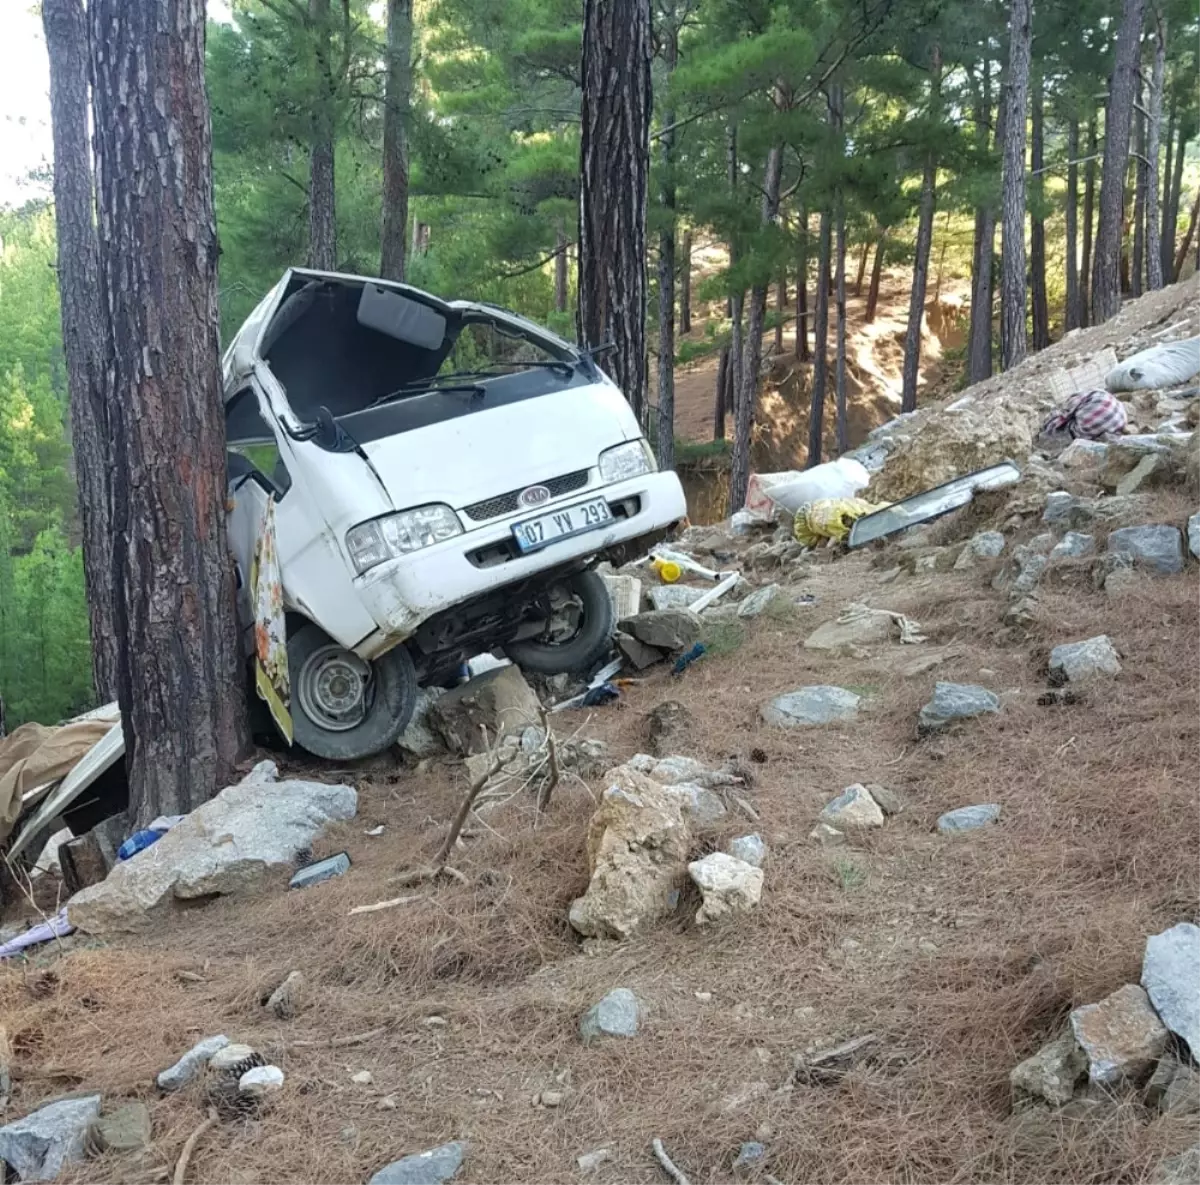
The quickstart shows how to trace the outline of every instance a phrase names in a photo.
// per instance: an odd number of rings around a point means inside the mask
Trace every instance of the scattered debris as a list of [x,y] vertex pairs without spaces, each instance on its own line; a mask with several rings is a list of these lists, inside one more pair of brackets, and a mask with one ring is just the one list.
[[259,1101],[281,1089],[285,1080],[282,1070],[272,1065],[253,1067],[241,1075],[238,1081],[238,1090],[242,1095],[254,1100]]
[[786,728],[816,726],[855,719],[862,698],[855,693],[836,686],[815,685],[800,688],[776,697],[763,706],[760,714],[766,723]]
[[342,852],[301,868],[294,873],[289,882],[289,889],[306,888],[343,875],[349,870],[351,863],[347,852]]
[[410,895],[385,900],[367,905],[357,906],[348,911],[348,916],[352,917],[391,909],[423,899],[420,895]]
[[1001,805],[994,803],[969,806],[953,810],[940,816],[937,821],[937,829],[944,834],[955,834],[980,828],[996,821],[1001,813]]
[[1147,1076],[1167,1045],[1168,1032],[1155,1012],[1144,989],[1138,985],[1127,984],[1100,1002],[1075,1009],[1070,1015],[1072,1033],[1088,1058],[1088,1080],[1095,1085],[1111,1085],[1126,1082],[1135,1085]]
[[368,1086],[373,1085],[374,1081],[372,1072],[368,1070],[362,1070],[352,1074],[350,1078],[351,1082],[358,1086]]
[[1049,661],[1049,671],[1052,684],[1060,686],[1065,683],[1080,683],[1102,676],[1116,676],[1122,671],[1117,652],[1105,634],[1079,642],[1062,644],[1053,648]]
[[1200,980],[1200,927],[1190,922],[1181,922],[1147,940],[1142,969],[1141,984],[1165,1026],[1186,1044],[1194,1057],[1200,1054],[1200,993],[1196,990]]
[[924,641],[919,625],[902,614],[882,609],[875,609],[854,602],[843,609],[836,620],[824,623],[803,642],[806,649],[825,650],[837,650],[889,641],[895,632],[901,643],[912,644]]
[[880,1039],[875,1033],[869,1033],[829,1048],[805,1055],[797,1055],[793,1060],[793,1078],[800,1084],[819,1086],[837,1085],[851,1069],[873,1057],[880,1044]]
[[753,1169],[762,1164],[766,1157],[768,1149],[761,1143],[755,1141],[742,1143],[738,1153],[733,1162],[732,1169],[735,1173],[745,1170]]
[[919,716],[919,732],[928,733],[942,729],[956,721],[973,718],[981,715],[998,713],[1000,709],[1000,699],[992,692],[977,685],[959,684],[940,681],[936,683],[932,699],[921,710]]
[[674,1163],[666,1151],[661,1139],[655,1137],[652,1141],[652,1149],[657,1159],[664,1170],[672,1179],[676,1185],[691,1185],[689,1179]]
[[21,1119],[0,1128],[0,1161],[11,1169],[20,1181],[50,1181],[55,1179],[66,1164],[83,1160],[88,1129],[100,1112],[101,1097],[98,1093],[51,1103],[38,1109]]
[[64,906],[55,916],[46,921],[32,927],[0,945],[0,959],[12,957],[33,946],[40,945],[53,939],[70,935],[76,928],[68,919],[68,911]]
[[676,660],[672,669],[672,676],[679,676],[691,665],[707,653],[707,646],[703,643],[697,642]]
[[701,892],[703,902],[695,917],[697,925],[704,925],[732,914],[744,913],[756,906],[761,898],[764,876],[761,868],[723,852],[714,852],[688,865],[688,873]]
[[239,1043],[231,1043],[220,1048],[208,1059],[208,1069],[215,1073],[229,1073],[233,1071],[240,1073],[256,1064],[263,1064],[263,1060],[251,1046]]
[[840,829],[881,827],[884,822],[884,814],[880,806],[862,784],[853,784],[845,789],[841,794],[825,805],[819,816],[820,821]]
[[580,1034],[585,1046],[602,1037],[632,1038],[639,1032],[642,1012],[638,999],[633,992],[625,988],[616,988],[607,993],[602,999],[585,1013],[579,1023]]
[[229,1038],[223,1035],[217,1035],[205,1039],[196,1044],[172,1066],[158,1074],[156,1081],[159,1089],[166,1092],[179,1090],[195,1079],[207,1066],[216,1053],[230,1044]]

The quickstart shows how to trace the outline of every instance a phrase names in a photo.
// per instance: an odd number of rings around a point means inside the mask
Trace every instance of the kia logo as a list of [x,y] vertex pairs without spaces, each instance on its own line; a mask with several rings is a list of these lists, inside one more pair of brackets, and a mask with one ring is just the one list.
[[524,507],[536,507],[547,503],[551,498],[551,492],[549,488],[543,485],[537,485],[526,488],[518,496],[518,504]]

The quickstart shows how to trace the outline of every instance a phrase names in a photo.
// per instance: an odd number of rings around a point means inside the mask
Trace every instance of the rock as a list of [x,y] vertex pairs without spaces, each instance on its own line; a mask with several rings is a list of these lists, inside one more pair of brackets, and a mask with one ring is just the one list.
[[208,1068],[215,1073],[226,1073],[245,1063],[253,1063],[259,1057],[251,1045],[232,1043],[223,1046],[214,1053],[208,1060]]
[[733,1171],[738,1172],[742,1170],[751,1169],[762,1163],[766,1159],[767,1150],[763,1144],[755,1141],[743,1143],[732,1165]]
[[428,720],[451,752],[461,756],[481,753],[490,749],[499,737],[518,733],[540,721],[540,702],[517,667],[512,665],[488,671],[449,691],[429,707]]
[[846,788],[839,796],[827,803],[818,816],[821,821],[839,829],[879,827],[884,824],[884,812],[863,785],[855,784]]
[[279,781],[274,763],[264,761],[245,779],[197,808],[150,847],[114,867],[104,882],[77,893],[68,904],[69,922],[87,933],[103,935],[140,931],[179,901],[232,893],[257,887],[271,868],[293,865],[298,854],[309,848],[328,823],[350,819],[357,811],[357,795],[353,787],[294,779]]
[[419,760],[434,756],[444,751],[444,745],[440,737],[430,725],[429,715],[432,705],[445,694],[442,688],[422,688],[418,694],[413,714],[404,732],[397,742],[398,748]]
[[682,798],[651,779],[623,766],[609,773],[609,784],[589,825],[587,848],[591,877],[587,891],[571,905],[569,916],[572,927],[584,936],[626,938],[670,913],[677,903],[686,872],[691,836],[684,814]]
[[1036,595],[1023,596],[1008,606],[1003,618],[1005,624],[1012,627],[1028,629],[1036,622],[1040,603]]
[[369,1180],[368,1185],[441,1185],[455,1176],[461,1166],[468,1148],[465,1142],[455,1141],[415,1155],[408,1156],[387,1165],[374,1174]]
[[728,812],[727,808],[721,798],[711,790],[695,784],[683,783],[668,785],[668,791],[681,800],[685,819],[691,826],[700,829],[713,826],[725,818]]
[[552,1108],[560,1106],[565,1101],[566,1095],[565,1091],[555,1090],[544,1090],[536,1097],[536,1102],[543,1107]]
[[653,610],[678,610],[687,609],[704,595],[708,590],[704,588],[698,588],[676,584],[674,585],[656,585],[650,587],[648,594]]
[[253,1067],[241,1075],[238,1081],[239,1093],[252,1099],[261,1099],[281,1089],[284,1083],[284,1075],[282,1070],[272,1065]]
[[670,755],[657,759],[645,754],[637,754],[626,763],[627,768],[650,777],[663,785],[690,783],[708,788],[736,784],[739,780],[735,775],[723,770],[712,770],[696,759],[678,755]]
[[1090,534],[1068,531],[1050,553],[1051,560],[1058,560],[1089,557],[1095,553],[1096,545],[1095,537]]
[[1115,485],[1115,493],[1120,496],[1128,496],[1138,491],[1145,486],[1161,483],[1168,466],[1163,457],[1155,454],[1148,454],[1141,457],[1135,467],[1118,480]]
[[809,838],[814,840],[822,847],[843,846],[846,842],[845,834],[839,830],[823,822],[817,824],[809,834]]
[[299,889],[308,888],[345,874],[349,870],[351,863],[347,852],[342,852],[333,856],[305,865],[297,870],[290,879],[288,885],[288,889]]
[[733,914],[749,912],[760,901],[764,877],[761,868],[722,852],[713,852],[702,859],[688,864],[688,871],[691,878],[701,891],[703,902],[695,917],[697,924],[703,925]]
[[889,641],[897,628],[891,615],[884,612],[868,612],[849,616],[844,609],[837,619],[824,623],[805,639],[804,649],[828,651],[837,651],[853,646],[866,646]]
[[581,1174],[588,1175],[613,1158],[612,1150],[606,1148],[602,1148],[577,1156],[577,1165]]
[[293,970],[268,998],[265,1006],[279,1019],[289,1019],[294,1016],[304,991],[305,981],[303,974]]
[[816,726],[856,718],[861,696],[837,686],[815,685],[805,687],[777,696],[761,708],[761,716],[766,723],[786,728]]
[[207,1066],[216,1053],[230,1044],[228,1037],[220,1034],[203,1040],[194,1046],[174,1065],[158,1074],[156,1082],[159,1089],[165,1091],[174,1091],[180,1089],[198,1076]]
[[645,644],[621,629],[614,634],[614,642],[621,655],[638,671],[644,670],[662,661],[666,652]]
[[1165,1157],[1159,1162],[1149,1180],[1149,1185],[1195,1185],[1200,1179],[1200,1142],[1179,1153]]
[[1200,1115],[1200,1073],[1190,1065],[1176,1065],[1175,1071],[1158,1104],[1159,1113],[1181,1116],[1193,1116]]
[[1094,516],[1094,511],[1088,502],[1066,491],[1053,491],[1046,496],[1045,509],[1041,521],[1046,524],[1078,526],[1090,521]]
[[1015,549],[1014,556],[1016,571],[1011,581],[1010,596],[1018,597],[1032,593],[1045,571],[1049,563],[1048,555],[1034,552],[1031,548],[1022,546]]
[[954,564],[954,570],[962,571],[971,569],[979,559],[995,559],[1002,554],[1006,542],[1003,534],[998,531],[982,531],[973,536],[959,554]]
[[960,647],[953,646],[940,650],[928,651],[900,668],[901,675],[907,679],[915,678],[951,659],[961,657],[965,651]]
[[699,616],[686,609],[665,609],[646,612],[620,622],[620,629],[645,645],[669,652],[683,651],[693,645],[700,638],[701,626]]
[[1000,712],[1000,701],[994,693],[978,685],[960,684],[939,681],[935,686],[933,697],[919,712],[919,730],[925,734],[945,727],[955,721]]
[[1114,569],[1105,576],[1103,583],[1104,591],[1109,598],[1119,598],[1133,591],[1141,583],[1138,575],[1130,568],[1122,566]]
[[1188,517],[1187,532],[1188,549],[1193,558],[1200,558],[1200,511]]
[[731,856],[755,867],[761,868],[766,859],[767,847],[760,834],[755,833],[738,837],[728,841],[727,850]]
[[106,1114],[97,1117],[91,1122],[87,1139],[88,1149],[98,1154],[109,1152],[130,1152],[145,1148],[151,1142],[152,1126],[149,1110],[143,1102],[131,1101]]
[[0,1128],[0,1161],[5,1162],[21,1181],[49,1181],[55,1179],[65,1165],[83,1159],[88,1128],[100,1111],[101,1095],[93,1094],[48,1104],[17,1121]]
[[356,1085],[361,1086],[369,1086],[374,1084],[373,1074],[368,1070],[362,1070],[351,1075],[351,1082]]
[[1085,438],[1079,438],[1072,441],[1057,458],[1057,464],[1071,470],[1099,470],[1105,465],[1109,451],[1109,445],[1103,442],[1090,440]]
[[1183,1040],[1195,1058],[1200,1056],[1200,994],[1196,991],[1200,980],[1200,926],[1182,921],[1162,933],[1150,937],[1147,941],[1141,978],[1141,983],[1165,1026]]
[[641,1020],[641,1006],[633,992],[625,988],[617,988],[606,994],[598,1003],[588,1010],[580,1020],[579,1031],[584,1044],[589,1044],[602,1037],[632,1038],[638,1034]]
[[1167,1045],[1168,1033],[1152,1007],[1144,988],[1128,983],[1098,1003],[1083,1006],[1070,1013],[1071,1028],[1075,1038],[1087,1056],[1089,1081],[1096,1085],[1112,1085],[1126,1082],[1134,1084],[1147,1076]]
[[668,700],[659,704],[646,715],[646,728],[648,747],[654,756],[664,756],[677,749],[679,741],[687,737],[694,725],[694,719],[690,711],[678,701]]
[[871,797],[878,805],[885,816],[890,817],[900,814],[906,809],[907,803],[903,795],[898,791],[876,784],[868,784],[864,787]]
[[1100,635],[1083,641],[1058,645],[1051,652],[1049,662],[1050,679],[1055,685],[1083,682],[1102,676],[1114,676],[1120,673],[1121,667],[1116,651],[1107,635]]
[[1040,1098],[1054,1106],[1060,1106],[1070,1101],[1074,1094],[1076,1084],[1087,1077],[1088,1059],[1071,1032],[1066,1032],[1057,1039],[1046,1044],[1036,1053],[1015,1067],[1009,1077],[1015,1097],[1032,1096]]
[[979,828],[997,820],[1001,813],[1000,803],[974,805],[956,809],[941,815],[937,822],[938,830],[944,834],[954,834]]
[[738,617],[745,619],[756,618],[764,613],[776,601],[782,596],[782,590],[778,584],[770,584],[751,593],[738,607]]
[[1160,575],[1174,574],[1183,571],[1182,535],[1178,528],[1165,525],[1144,525],[1118,529],[1109,535],[1107,547],[1109,554],[1127,557],[1138,566],[1143,566]]

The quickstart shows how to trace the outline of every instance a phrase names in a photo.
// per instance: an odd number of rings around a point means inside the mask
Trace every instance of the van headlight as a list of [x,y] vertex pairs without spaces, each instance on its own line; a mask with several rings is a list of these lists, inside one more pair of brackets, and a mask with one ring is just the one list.
[[411,553],[462,534],[462,525],[451,507],[436,504],[416,508],[363,523],[351,528],[346,534],[346,546],[359,575],[388,559]]
[[657,468],[657,463],[647,441],[643,438],[610,448],[601,454],[599,460],[599,469],[602,480],[608,484],[655,472]]

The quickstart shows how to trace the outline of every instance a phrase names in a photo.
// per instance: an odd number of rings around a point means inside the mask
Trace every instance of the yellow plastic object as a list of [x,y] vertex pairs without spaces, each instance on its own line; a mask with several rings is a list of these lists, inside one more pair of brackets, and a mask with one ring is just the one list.
[[844,540],[855,520],[884,508],[890,503],[873,503],[857,498],[839,498],[835,499],[822,499],[800,506],[794,516],[793,534],[796,541],[807,547],[814,547],[829,539],[840,541]]
[[664,584],[674,584],[682,578],[682,568],[678,563],[668,560],[655,559],[651,566]]

